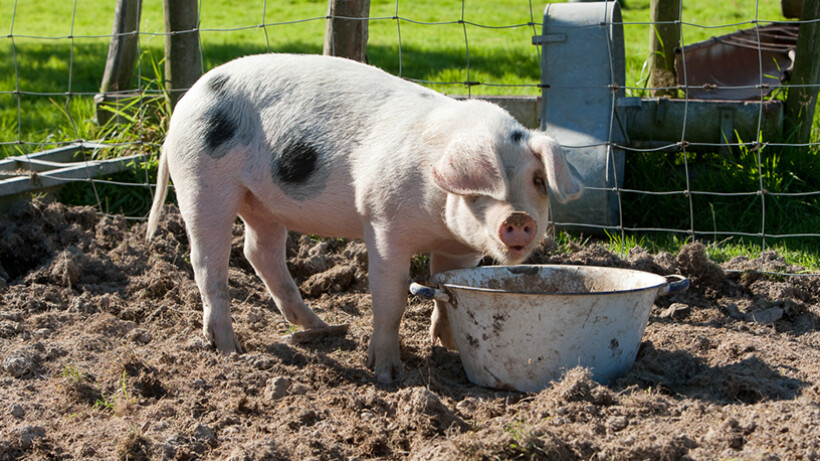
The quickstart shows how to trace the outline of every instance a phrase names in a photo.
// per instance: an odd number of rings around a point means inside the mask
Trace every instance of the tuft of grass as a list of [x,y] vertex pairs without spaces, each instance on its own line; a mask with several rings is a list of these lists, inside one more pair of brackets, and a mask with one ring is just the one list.
[[82,371],[73,364],[67,364],[60,374],[64,384],[63,389],[67,397],[72,401],[78,401],[88,405],[95,405],[102,395],[98,387],[90,375]]
[[64,388],[66,393],[70,399],[79,401],[91,406],[92,408],[110,411],[120,414],[124,412],[129,406],[134,404],[135,398],[130,395],[126,386],[126,374],[124,370],[119,383],[119,388],[112,394],[106,395],[91,375],[82,371],[73,364],[67,364],[60,374],[64,381]]
[[126,373],[124,370],[121,376],[119,389],[117,389],[112,395],[106,395],[101,390],[100,397],[94,402],[94,408],[111,411],[116,414],[122,414],[127,411],[127,408],[135,403],[135,398],[129,395],[126,385]]
[[[801,150],[761,143],[756,150],[743,145],[736,148],[729,154],[695,152],[677,153],[647,152],[631,152],[627,160],[627,173],[624,184],[627,189],[666,192],[677,192],[670,195],[653,196],[637,193],[623,193],[624,224],[628,227],[694,229],[699,238],[719,241],[732,232],[752,235],[745,237],[747,244],[764,247],[763,232],[768,236],[797,234],[796,238],[784,238],[778,241],[780,248],[788,253],[790,248],[820,249],[820,243],[814,243],[798,235],[815,233],[820,226],[820,195],[816,194],[820,187],[820,148]],[[767,237],[766,245],[772,244],[772,237]],[[693,192],[690,196],[686,192],[687,188]]]
[[[762,242],[743,238],[728,237],[722,240],[705,240],[707,257],[717,263],[727,262],[737,257],[744,257],[750,259],[758,258],[765,252],[771,252],[782,258],[787,265],[793,265],[803,268],[804,273],[820,273],[820,245],[808,240],[800,240],[793,242],[769,239],[764,246]],[[652,253],[656,253],[664,251],[674,254],[678,254],[683,246],[692,242],[691,237],[687,235],[673,234],[641,234],[627,233],[623,236],[615,232],[606,234],[604,243],[608,250],[619,255],[626,255],[632,248],[640,247]],[[589,240],[580,243],[581,246],[586,245]]]

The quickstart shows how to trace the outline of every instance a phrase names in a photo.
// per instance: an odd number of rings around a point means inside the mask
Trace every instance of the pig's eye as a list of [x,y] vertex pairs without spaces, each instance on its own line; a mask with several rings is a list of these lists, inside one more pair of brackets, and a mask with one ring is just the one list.
[[546,182],[544,178],[540,176],[536,175],[533,179],[533,183],[539,193],[546,196],[547,195],[547,191]]

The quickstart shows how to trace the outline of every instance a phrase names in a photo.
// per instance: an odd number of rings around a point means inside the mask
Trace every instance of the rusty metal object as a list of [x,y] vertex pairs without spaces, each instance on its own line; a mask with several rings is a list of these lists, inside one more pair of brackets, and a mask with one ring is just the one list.
[[781,10],[784,17],[789,18],[794,18],[798,19],[801,17],[802,13],[803,0],[781,0]]
[[745,100],[759,99],[768,95],[784,81],[788,79],[794,60],[794,51],[796,47],[799,26],[795,23],[778,23],[738,31],[684,47],[676,56],[676,67],[679,85],[684,86],[688,98],[697,99]]

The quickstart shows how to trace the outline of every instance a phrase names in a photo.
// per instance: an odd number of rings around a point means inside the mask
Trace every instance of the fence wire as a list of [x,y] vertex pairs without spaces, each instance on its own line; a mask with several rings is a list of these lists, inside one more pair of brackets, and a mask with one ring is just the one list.
[[[642,146],[627,142],[625,146],[614,142],[613,134],[618,128],[618,103],[612,97],[609,140],[587,146],[566,146],[570,152],[574,148],[599,146],[605,148],[610,162],[615,162],[614,150],[623,151],[628,159],[638,155],[671,156],[683,169],[683,187],[670,190],[652,190],[621,185],[624,178],[615,178],[616,186],[609,188],[590,187],[586,188],[615,194],[618,213],[614,224],[598,225],[576,222],[556,222],[556,226],[619,234],[624,240],[628,233],[663,233],[710,239],[743,237],[760,240],[764,252],[768,242],[790,239],[820,239],[820,232],[779,233],[773,230],[766,211],[774,199],[811,200],[820,197],[820,191],[779,192],[767,190],[764,174],[768,153],[774,150],[800,148],[818,151],[818,142],[792,144],[763,139],[764,107],[759,105],[755,139],[733,141],[725,138],[722,143],[688,141],[687,130],[691,101],[685,97],[680,136],[659,145]],[[3,124],[16,124],[13,136],[0,137],[0,147],[8,155],[20,154],[28,158],[39,150],[84,142],[79,126],[89,121],[76,119],[74,104],[93,98],[98,92],[78,83],[79,76],[76,61],[78,41],[107,42],[117,34],[83,33],[77,26],[77,12],[82,2],[73,0],[71,17],[66,17],[68,34],[45,36],[16,32],[22,0],[14,0],[0,15],[10,18],[8,33],[0,42],[9,49],[10,64],[5,69],[14,74],[13,87],[0,87],[0,102],[12,101],[15,121],[3,120]],[[469,97],[476,97],[488,88],[494,93],[514,92],[534,95],[544,86],[538,77],[519,83],[476,79],[475,52],[485,46],[486,40],[475,37],[479,31],[525,31],[534,37],[541,30],[543,18],[539,5],[534,6],[531,0],[522,3],[525,14],[510,23],[493,24],[472,20],[471,9],[478,8],[478,2],[453,2],[460,7],[454,16],[425,20],[424,6],[417,6],[405,0],[397,0],[391,6],[392,14],[374,15],[366,19],[370,25],[392,24],[396,34],[391,38],[379,37],[380,43],[395,42],[395,63],[391,64],[394,74],[411,81],[440,88],[455,88]],[[284,17],[270,13],[272,1],[247,2],[247,8],[262,8],[258,22],[213,28],[202,16],[212,0],[200,0],[198,24],[202,70],[240,55],[226,56],[224,52],[210,54],[221,36],[262,31],[265,51],[278,51],[271,37],[283,34],[287,27],[322,26],[331,17],[320,12],[306,17]],[[410,74],[407,63],[413,52],[404,28],[458,28],[462,41],[464,69],[460,73],[464,78],[434,80]],[[738,192],[697,189],[691,179],[698,174],[693,163],[703,149],[716,151],[727,148],[752,153],[757,175],[755,188]],[[623,85],[623,90],[633,95],[645,95],[654,90],[667,89],[687,93],[704,87],[687,82],[687,28],[706,31],[758,26],[765,23],[786,23],[782,19],[761,17],[759,0],[751,18],[723,24],[700,24],[686,20],[683,0],[678,5],[681,20],[669,22],[625,21],[613,24],[622,27],[643,27],[647,30],[661,24],[680,25],[680,49],[684,82],[666,87],[647,87],[644,78],[636,78],[632,85]],[[700,198],[743,198],[759,200],[759,231],[739,228],[704,230],[696,220]],[[65,86],[23,88],[21,74],[33,70],[22,68],[33,61],[20,58],[32,43],[69,43]],[[164,91],[143,78],[136,78],[136,88],[113,93],[139,93],[132,140],[94,139],[113,149],[135,151],[155,160],[162,140],[146,132],[146,120],[156,108],[144,101],[163,97]],[[633,195],[649,200],[681,196],[686,200],[679,212],[688,216],[688,226],[633,224],[625,216],[634,202]],[[36,100],[52,100],[55,113],[52,118],[67,117],[72,132],[56,140],[42,133],[26,131],[31,118],[27,112]],[[98,193],[98,185],[140,189],[150,196],[154,188],[146,168],[142,184],[86,177],[95,195],[99,212],[108,213],[105,198]],[[759,100],[767,100],[760,29],[755,29],[759,68],[758,81],[755,85],[717,85],[716,90],[759,90]],[[150,74],[142,58],[152,40],[162,40],[167,34],[162,31],[139,29],[137,33],[139,56],[136,72],[138,76]],[[541,70],[542,48],[537,44],[526,57]],[[783,88],[818,88],[816,84],[784,85]],[[622,45],[608,41],[611,62],[614,47]],[[5,177],[30,173],[4,172]],[[144,220],[146,216],[125,216],[133,220]],[[447,43],[448,50],[455,49],[459,44]],[[109,18],[103,17],[98,20],[108,25]],[[617,75],[610,79],[616,85]],[[316,51],[316,43],[309,46]]]

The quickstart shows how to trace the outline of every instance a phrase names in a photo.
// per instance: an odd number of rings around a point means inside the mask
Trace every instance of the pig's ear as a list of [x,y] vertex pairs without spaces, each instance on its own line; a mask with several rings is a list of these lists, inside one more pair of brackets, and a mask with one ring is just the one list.
[[552,138],[542,134],[538,134],[530,138],[529,144],[532,151],[536,156],[541,158],[545,167],[549,187],[557,201],[561,203],[565,203],[578,198],[582,195],[584,188],[582,183],[572,172],[567,164],[564,152],[560,145]]
[[433,176],[436,184],[442,189],[450,193],[461,195],[485,195],[502,201],[506,195],[506,187],[498,156],[490,139],[462,138],[451,142],[445,153],[433,166]]

